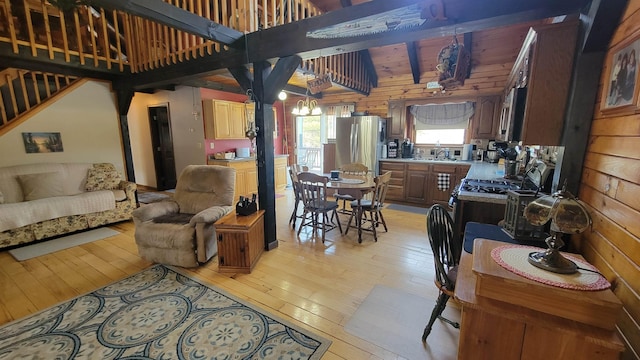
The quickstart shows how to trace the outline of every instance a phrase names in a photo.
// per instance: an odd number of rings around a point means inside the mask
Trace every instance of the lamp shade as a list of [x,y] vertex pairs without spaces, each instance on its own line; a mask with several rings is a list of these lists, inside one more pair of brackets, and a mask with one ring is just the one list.
[[551,195],[544,196],[537,199],[528,204],[524,211],[525,218],[533,225],[543,225],[552,219],[551,230],[557,232],[572,234],[577,234],[587,229],[591,224],[591,219],[584,205],[569,192],[563,188],[563,189]]

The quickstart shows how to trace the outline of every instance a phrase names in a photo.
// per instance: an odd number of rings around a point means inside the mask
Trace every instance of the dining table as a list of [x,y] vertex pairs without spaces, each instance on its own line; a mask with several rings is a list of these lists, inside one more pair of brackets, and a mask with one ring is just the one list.
[[327,185],[327,189],[332,189],[341,194],[352,196],[357,203],[356,226],[358,230],[358,242],[362,243],[362,221],[363,211],[361,206],[361,201],[365,195],[373,191],[375,187],[374,175],[355,175],[343,174],[341,173],[337,179],[332,179],[330,176]]

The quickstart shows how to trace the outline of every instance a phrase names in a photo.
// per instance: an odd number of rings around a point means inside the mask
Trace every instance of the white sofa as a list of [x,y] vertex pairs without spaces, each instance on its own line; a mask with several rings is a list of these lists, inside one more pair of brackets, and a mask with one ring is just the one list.
[[137,187],[134,183],[123,181],[113,165],[105,163],[43,163],[11,166],[0,168],[0,249],[13,247],[86,229],[98,227],[107,224],[131,219],[131,214],[136,207],[135,191]]

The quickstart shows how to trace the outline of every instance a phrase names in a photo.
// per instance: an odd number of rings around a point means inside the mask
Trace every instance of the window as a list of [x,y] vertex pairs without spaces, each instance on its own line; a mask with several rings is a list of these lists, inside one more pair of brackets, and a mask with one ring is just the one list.
[[411,107],[410,111],[414,119],[414,125],[416,137],[415,144],[443,144],[460,145],[464,143],[465,137],[465,133],[469,123],[469,118],[473,115],[474,109],[474,103],[470,102],[462,103],[433,104],[425,105],[415,105]]
[[416,130],[416,136],[415,143],[420,144],[463,144],[465,137],[465,129],[434,129],[430,130]]
[[354,110],[355,106],[352,104],[342,104],[340,105],[335,105],[327,106],[325,113],[326,118],[327,134],[327,139],[332,140],[336,140],[336,117],[349,117]]

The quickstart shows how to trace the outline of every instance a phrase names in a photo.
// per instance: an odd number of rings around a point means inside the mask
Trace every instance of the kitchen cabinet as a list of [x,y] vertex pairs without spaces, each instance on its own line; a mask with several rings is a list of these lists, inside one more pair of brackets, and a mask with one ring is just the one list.
[[287,166],[288,158],[284,156],[278,156],[280,157],[275,157],[274,162],[274,167],[275,189],[276,191],[280,191],[285,189],[287,184],[287,176],[288,178]]
[[572,73],[573,61],[579,24],[577,20],[553,24],[549,24],[531,27],[526,37],[523,45],[507,81],[507,87],[504,92],[508,95],[514,87],[526,89],[526,98],[524,106],[524,115],[520,118],[514,116],[509,120],[513,122],[512,127],[519,130],[513,132],[511,140],[516,141],[520,140],[527,145],[559,145],[564,125],[564,118]]
[[234,197],[237,202],[240,196],[247,196],[251,197],[252,194],[257,194],[258,189],[257,176],[257,169],[255,159],[249,159],[245,160],[209,160],[208,165],[219,165],[234,168],[236,172],[235,193]]
[[[245,105],[246,117],[248,119],[250,119],[250,121],[255,121],[255,103],[248,103]],[[278,128],[277,127],[277,111],[276,107],[272,107],[274,123],[273,130],[273,134],[274,138],[277,137]]]
[[405,167],[405,163],[397,162],[381,161],[379,166],[380,170],[380,174],[383,174],[390,170],[392,173],[388,188],[387,190],[386,199],[396,201],[404,201],[404,189]]
[[388,107],[388,115],[389,119],[388,128],[388,132],[387,139],[399,139],[401,143],[406,137],[406,108],[404,100],[389,100]]
[[470,138],[473,139],[501,139],[501,135],[499,129],[499,123],[500,119],[498,115],[501,103],[500,100],[500,96],[494,96],[478,97],[476,104],[476,109],[472,124],[472,130]]
[[[246,196],[251,197],[252,194],[257,194],[258,190],[257,171],[257,167],[255,159],[237,160],[225,160],[212,159],[208,160],[208,165],[218,165],[230,167],[236,169],[235,198],[237,202],[240,196]],[[287,168],[288,156],[276,156],[274,160],[274,182],[276,191],[285,189],[288,175]]]
[[205,127],[205,138],[218,140],[223,139],[245,139],[246,123],[246,113],[245,104],[241,103],[221,100],[212,100],[203,100],[203,115]]
[[[459,184],[461,179],[465,176],[469,169],[469,166],[441,164],[433,164],[431,170],[429,182],[430,198],[432,203],[438,203],[444,205],[448,204],[453,189]],[[438,178],[439,174],[444,174],[449,175],[448,187],[446,184],[440,189],[438,187]]]
[[[466,164],[448,164],[433,162],[416,162],[411,159],[405,162],[395,161],[380,161],[381,174],[387,171],[392,171],[391,180],[387,192],[386,199],[391,201],[423,206],[431,206],[432,204],[439,203],[444,205],[448,203],[450,195],[454,188],[467,173],[470,165]],[[437,188],[438,180],[438,174],[449,174],[449,186],[441,190]]]
[[258,210],[257,212],[247,216],[241,216],[237,215],[233,212],[226,215],[215,223],[218,243],[218,254],[219,272],[226,272],[250,273],[264,250],[264,210]]
[[404,200],[408,202],[413,202],[423,204],[427,203],[429,195],[429,175],[430,164],[406,164],[405,179],[405,185]]

